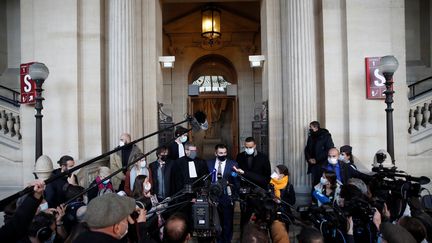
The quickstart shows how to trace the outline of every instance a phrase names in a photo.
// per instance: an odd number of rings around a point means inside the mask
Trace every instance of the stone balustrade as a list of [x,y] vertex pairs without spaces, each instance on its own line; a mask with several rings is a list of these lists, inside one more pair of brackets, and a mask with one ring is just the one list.
[[432,95],[415,100],[410,103],[409,118],[409,126],[408,131],[412,139],[416,137],[424,137],[418,135],[423,134],[427,134],[432,133],[432,119],[431,115],[432,109]]
[[14,110],[6,107],[0,106],[0,134],[17,140],[21,140],[22,136],[21,137],[20,126],[20,119],[19,112],[18,110]]

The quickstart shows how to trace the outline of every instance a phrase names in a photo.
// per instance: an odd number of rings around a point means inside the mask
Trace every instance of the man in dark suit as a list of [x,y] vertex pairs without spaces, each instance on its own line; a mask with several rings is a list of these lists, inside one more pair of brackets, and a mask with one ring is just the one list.
[[151,177],[152,190],[152,194],[155,194],[160,201],[164,199],[172,194],[172,172],[173,162],[168,159],[168,148],[164,146],[157,150],[156,154],[158,158],[156,161],[152,162],[149,166]]
[[[245,151],[238,154],[236,160],[239,164],[239,168],[235,168],[236,172],[243,175],[247,179],[251,181],[256,184],[262,188],[267,189],[269,184],[271,172],[271,168],[269,160],[267,156],[263,153],[257,151],[255,141],[253,137],[249,137],[245,139],[244,147],[245,145]],[[241,208],[241,230],[248,223],[253,211],[247,204],[243,204]],[[246,182],[242,181],[241,187],[249,187],[253,186]]]
[[215,177],[214,175],[211,182],[216,183],[222,186],[222,193],[218,200],[218,204],[217,208],[222,229],[221,234],[217,238],[217,243],[230,243],[232,239],[233,229],[233,225],[234,203],[231,196],[235,195],[238,191],[239,185],[237,177],[233,176],[232,170],[233,166],[238,167],[238,164],[234,161],[227,158],[227,146],[223,144],[217,144],[215,147],[215,154],[216,158],[211,160],[207,161],[208,171],[211,172],[216,169]]
[[[208,173],[207,166],[204,161],[197,157],[197,146],[189,142],[184,145],[185,151],[185,155],[177,160],[174,164],[173,169],[174,173],[173,174],[175,182],[173,185],[172,192],[175,193],[183,189],[186,184],[191,184],[202,177]],[[204,182],[202,181],[196,183],[193,188],[198,188],[204,186]]]
[[173,161],[174,161],[184,156],[185,156],[184,144],[188,141],[188,132],[189,130],[181,126],[177,126],[174,135],[176,139],[171,143],[168,145],[169,153],[168,158]]

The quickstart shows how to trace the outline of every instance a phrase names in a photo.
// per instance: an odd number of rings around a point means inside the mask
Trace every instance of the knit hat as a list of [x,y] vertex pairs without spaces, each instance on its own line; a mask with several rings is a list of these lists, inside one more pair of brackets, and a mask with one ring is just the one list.
[[114,225],[119,223],[134,211],[136,207],[135,205],[135,201],[133,198],[125,197],[120,196],[115,193],[108,193],[101,196],[95,198],[87,205],[87,209],[83,220],[87,223],[90,228],[102,228]]
[[340,153],[346,152],[345,153],[349,152],[347,153],[352,153],[352,147],[348,145],[343,145],[345,146],[341,146],[340,149]]

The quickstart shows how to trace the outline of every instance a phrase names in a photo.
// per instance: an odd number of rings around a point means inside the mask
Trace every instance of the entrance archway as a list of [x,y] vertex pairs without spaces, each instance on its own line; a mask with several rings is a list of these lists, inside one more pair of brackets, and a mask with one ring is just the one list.
[[216,144],[221,143],[227,144],[231,158],[235,158],[238,152],[238,103],[236,93],[237,75],[234,66],[229,60],[222,56],[218,55],[206,55],[195,61],[190,70],[188,78],[190,87],[196,91],[193,95],[189,94],[188,106],[189,112],[192,114],[199,110],[203,111],[207,114],[207,118],[209,122],[209,129],[206,131],[202,131],[192,134],[192,140],[197,146],[203,159],[210,159],[214,157],[214,148]]

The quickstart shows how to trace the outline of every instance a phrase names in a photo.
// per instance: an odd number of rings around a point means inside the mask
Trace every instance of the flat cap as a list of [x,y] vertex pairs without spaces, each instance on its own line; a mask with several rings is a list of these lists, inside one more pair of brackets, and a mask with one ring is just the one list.
[[133,198],[120,196],[115,193],[107,193],[97,197],[92,200],[88,205],[84,216],[84,220],[90,228],[102,228],[114,225],[119,223],[134,211],[136,207],[135,205],[135,201]]

